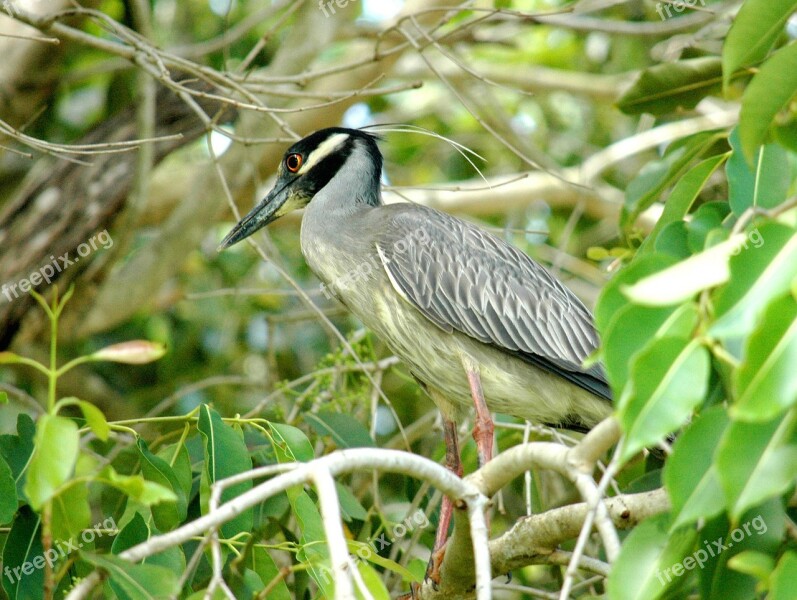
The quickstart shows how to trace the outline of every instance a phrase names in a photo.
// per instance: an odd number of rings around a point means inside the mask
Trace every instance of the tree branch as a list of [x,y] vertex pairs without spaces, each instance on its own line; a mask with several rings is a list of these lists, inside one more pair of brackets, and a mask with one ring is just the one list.
[[[461,479],[434,461],[408,453],[391,450],[369,448],[341,450],[307,463],[283,466],[292,469],[256,486],[205,515],[173,531],[154,537],[119,554],[120,558],[134,563],[215,529],[244,511],[293,486],[313,483],[321,469],[334,476],[366,469],[404,474],[429,482],[458,502],[458,506],[471,511],[473,545],[482,547],[474,550],[482,566],[488,542],[482,512],[486,499],[474,485]],[[78,600],[87,596],[100,579],[100,573],[94,572],[74,588],[67,596],[68,600]],[[256,469],[229,478],[234,482],[261,477],[265,473],[273,473],[274,467],[269,466],[267,471]],[[479,580],[483,582],[490,576],[482,573]],[[488,594],[483,594],[478,598],[489,598]],[[225,480],[217,483],[227,485]]]
[[[578,524],[577,533],[594,519],[610,560],[619,552],[619,541],[602,497],[602,489],[597,486],[592,478],[592,473],[599,458],[620,439],[621,431],[616,419],[610,417],[596,426],[573,448],[551,442],[534,442],[515,446],[497,456],[464,480],[474,485],[485,497],[491,497],[511,481],[533,466],[559,472],[573,482],[590,508]],[[468,533],[462,510],[456,510],[454,516],[454,531],[448,542],[441,567],[439,585],[428,581],[421,587],[417,596],[424,600],[440,598],[468,598],[475,579],[473,545]],[[532,551],[530,555],[550,554],[562,540],[554,539],[552,543]],[[529,556],[530,550],[540,546],[520,543],[520,556]],[[506,572],[495,568],[495,557],[492,557],[492,573]],[[536,517],[548,520],[551,510]]]

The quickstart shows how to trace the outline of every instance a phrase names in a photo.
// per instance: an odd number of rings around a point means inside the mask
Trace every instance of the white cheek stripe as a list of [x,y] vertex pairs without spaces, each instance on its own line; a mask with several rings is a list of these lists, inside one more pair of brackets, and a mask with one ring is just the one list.
[[347,140],[350,136],[345,133],[338,133],[333,135],[320,144],[317,148],[310,153],[306,161],[298,171],[297,174],[302,175],[308,171],[319,162],[329,155]]

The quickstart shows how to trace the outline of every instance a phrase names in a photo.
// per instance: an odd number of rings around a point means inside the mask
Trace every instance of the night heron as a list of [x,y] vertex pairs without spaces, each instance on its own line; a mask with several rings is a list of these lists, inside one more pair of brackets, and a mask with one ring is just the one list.
[[[382,159],[375,136],[357,129],[330,128],[321,130],[293,144],[284,155],[273,190],[221,241],[220,250],[235,244],[286,213],[306,206],[301,227],[301,249],[310,267],[331,294],[337,298],[400,357],[435,402],[443,415],[447,467],[461,475],[456,423],[475,405],[474,435],[481,465],[491,458],[493,439],[492,410],[536,422],[586,430],[611,413],[610,391],[601,365],[582,366],[599,342],[591,315],[579,299],[540,265],[510,244],[470,223],[431,208],[410,203],[383,205],[380,190]],[[451,512],[450,503],[444,502],[434,550],[439,550],[445,541]]]

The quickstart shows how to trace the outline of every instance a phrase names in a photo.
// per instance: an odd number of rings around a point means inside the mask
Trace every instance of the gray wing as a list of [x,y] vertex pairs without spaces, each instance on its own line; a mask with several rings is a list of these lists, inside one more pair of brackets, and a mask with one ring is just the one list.
[[597,348],[599,341],[591,315],[577,297],[553,277],[549,272],[518,249],[476,226],[436,210],[416,205],[398,204],[383,207],[390,224],[381,223],[376,244],[380,257],[393,285],[400,294],[438,327],[450,333],[455,330],[505,351],[556,374],[597,395],[607,399],[611,397],[602,366],[597,364],[586,370],[581,367],[583,360]]

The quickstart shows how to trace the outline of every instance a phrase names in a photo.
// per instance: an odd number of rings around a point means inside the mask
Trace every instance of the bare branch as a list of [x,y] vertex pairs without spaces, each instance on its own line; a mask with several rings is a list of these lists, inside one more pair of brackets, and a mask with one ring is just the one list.
[[[474,545],[482,545],[476,556],[483,557],[486,547],[486,530],[483,520],[479,524],[479,517],[486,501],[482,494],[471,484],[459,478],[444,467],[428,459],[400,451],[368,448],[341,450],[307,463],[281,466],[290,470],[254,487],[205,515],[170,532],[154,537],[119,554],[121,559],[136,562],[213,530],[242,512],[293,486],[312,483],[321,468],[333,476],[365,469],[398,473],[414,477],[431,483],[446,494],[460,502],[463,509],[473,504],[476,508],[468,508],[475,523],[472,527],[474,534]],[[99,573],[95,572],[82,581],[66,596],[70,600],[78,600],[87,596],[100,579]],[[242,480],[260,477],[263,472],[258,468],[219,482],[219,495],[222,487]]]
[[356,570],[347,548],[345,536],[341,524],[342,517],[339,506],[339,501],[333,478],[328,470],[319,467],[312,470],[310,476],[318,492],[320,510],[330,555],[330,561],[335,583],[335,600],[348,600],[355,597],[352,582],[352,576]]

